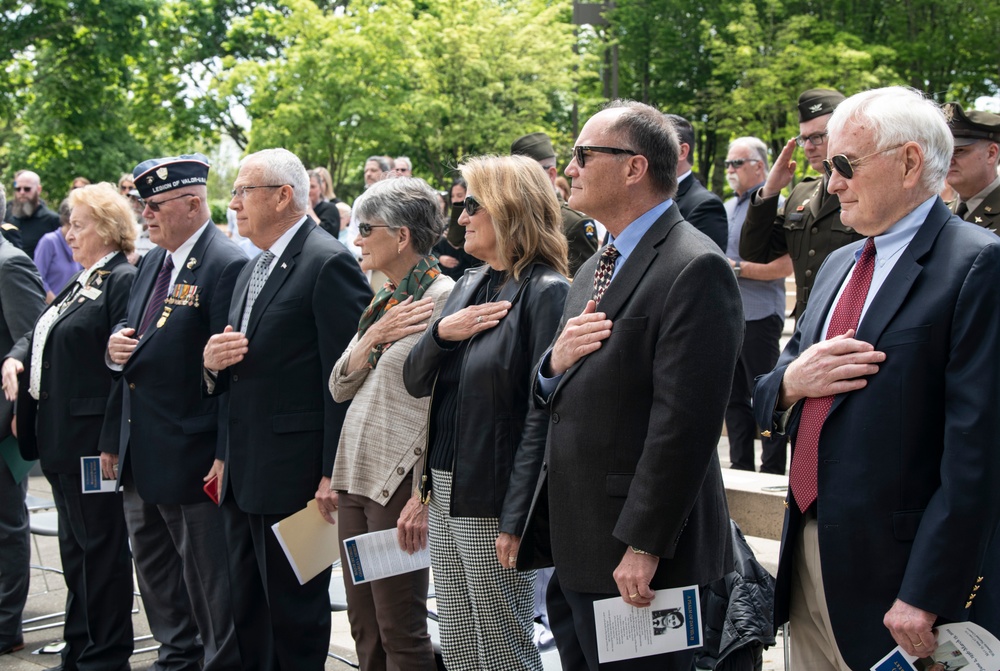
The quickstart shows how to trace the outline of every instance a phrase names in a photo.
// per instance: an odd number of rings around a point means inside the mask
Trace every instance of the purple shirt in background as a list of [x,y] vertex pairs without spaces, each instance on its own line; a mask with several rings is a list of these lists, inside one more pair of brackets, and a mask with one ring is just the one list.
[[42,277],[45,290],[57,295],[77,272],[83,269],[81,265],[73,260],[72,252],[60,230],[56,230],[42,236],[37,245],[34,252],[34,261]]

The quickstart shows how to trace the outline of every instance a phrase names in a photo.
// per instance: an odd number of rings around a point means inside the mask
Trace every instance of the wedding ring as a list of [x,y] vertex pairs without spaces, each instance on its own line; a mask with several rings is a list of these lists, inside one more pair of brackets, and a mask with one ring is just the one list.
[[476,318],[476,322],[477,324],[482,323],[483,319],[483,318],[481,315]]
[[508,561],[512,563],[516,561],[516,556],[514,555],[508,555]]
[[913,644],[914,647],[922,647],[923,645],[923,643],[922,642],[918,642]]
[[635,594],[629,594],[629,598],[635,599],[638,595],[638,593],[633,593]]

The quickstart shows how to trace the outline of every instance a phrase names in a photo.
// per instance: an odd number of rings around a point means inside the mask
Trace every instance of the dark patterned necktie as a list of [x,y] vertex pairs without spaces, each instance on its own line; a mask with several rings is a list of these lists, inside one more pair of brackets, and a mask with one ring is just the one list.
[[138,333],[140,337],[146,332],[162,309],[169,290],[171,274],[174,267],[171,254],[167,254],[164,263],[159,272],[142,321]]
[[271,262],[274,258],[274,254],[268,250],[264,250],[258,259],[251,276],[247,299],[242,320],[241,331],[245,334],[254,303],[265,283],[269,274]]
[[[823,424],[834,401],[833,396],[805,399],[794,448],[790,473],[790,486],[799,510],[805,512],[818,497],[818,443]],[[873,238],[868,238],[850,279],[835,307],[828,329],[826,340],[857,328],[862,310],[869,291],[874,271],[876,251]]]
[[611,282],[615,267],[615,263],[620,254],[613,244],[607,246],[601,255],[595,275],[594,280],[594,285],[593,300],[599,303]]

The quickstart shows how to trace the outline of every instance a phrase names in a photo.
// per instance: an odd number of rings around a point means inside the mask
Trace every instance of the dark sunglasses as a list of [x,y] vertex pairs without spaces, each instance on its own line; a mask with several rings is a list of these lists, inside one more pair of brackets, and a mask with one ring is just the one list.
[[138,201],[143,207],[149,207],[154,212],[159,212],[162,204],[185,197],[194,197],[194,194],[181,194],[181,195],[155,202],[139,198]]
[[822,161],[827,176],[832,176],[834,170],[844,178],[849,179],[853,178],[855,169],[864,161],[871,157],[897,149],[904,145],[900,144],[880,150],[854,160],[849,159],[846,155],[836,155],[827,160]]
[[734,168],[738,169],[748,162],[755,163],[759,161],[756,159],[735,159],[731,160],[725,160],[724,164],[726,168]]
[[358,224],[358,228],[360,235],[364,238],[368,238],[372,233],[374,228],[383,228],[381,227],[389,228],[389,226],[385,224],[372,224],[363,222]]
[[15,192],[28,192],[32,191],[34,187],[24,186],[22,187],[14,187]]
[[470,216],[474,216],[482,209],[484,209],[482,204],[472,196],[467,196],[465,200],[465,206],[464,204],[465,212]]
[[632,156],[638,155],[637,152],[628,149],[612,147],[596,146],[578,145],[573,148],[573,155],[578,164],[581,168],[585,167],[586,157],[588,154],[593,152],[617,155],[626,154]]
[[825,143],[825,139],[829,133],[825,131],[820,133],[815,133],[807,136],[801,135],[796,136],[795,139],[796,144],[800,147],[805,147],[807,142],[811,143],[814,147],[818,147]]

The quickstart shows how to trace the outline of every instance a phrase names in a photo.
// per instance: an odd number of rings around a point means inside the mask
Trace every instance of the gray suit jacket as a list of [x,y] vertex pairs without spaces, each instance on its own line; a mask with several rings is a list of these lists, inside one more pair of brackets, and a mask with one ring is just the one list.
[[[716,451],[744,326],[739,289],[728,262],[716,246],[687,223],[674,205],[653,225],[619,271],[597,308],[613,321],[612,334],[599,348],[566,371],[552,395],[544,400],[535,389],[535,401],[550,412],[546,459],[518,557],[519,568],[544,565],[549,547],[562,584],[577,592],[617,594],[612,574],[630,544],[661,557],[652,588],[710,583],[732,569],[732,553],[728,509]],[[592,283],[578,279],[571,288],[561,322],[581,313],[592,294]],[[596,255],[581,267],[577,277],[592,277],[599,261]]]
[[[14,343],[29,332],[45,306],[44,298],[45,294],[39,273],[30,258],[22,251],[0,236],[0,352],[9,353]],[[13,415],[13,405],[0,395],[0,441],[10,435],[11,420]]]

